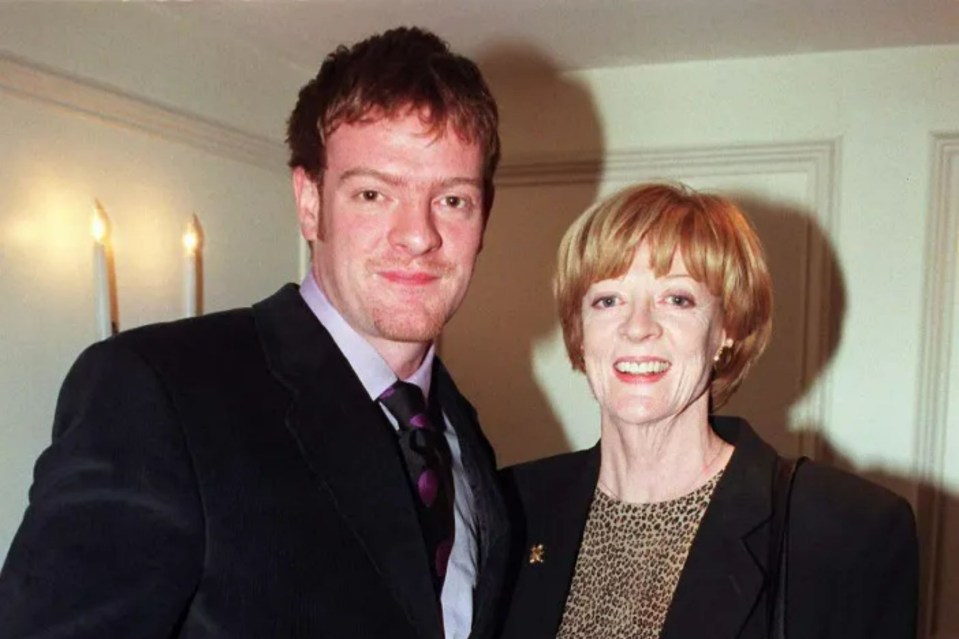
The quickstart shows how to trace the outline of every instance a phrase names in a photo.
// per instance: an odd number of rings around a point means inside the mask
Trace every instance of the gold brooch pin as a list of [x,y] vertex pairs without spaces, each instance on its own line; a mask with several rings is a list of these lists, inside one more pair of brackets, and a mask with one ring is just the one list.
[[539,564],[544,563],[544,558],[545,548],[543,544],[536,544],[530,547],[529,564]]

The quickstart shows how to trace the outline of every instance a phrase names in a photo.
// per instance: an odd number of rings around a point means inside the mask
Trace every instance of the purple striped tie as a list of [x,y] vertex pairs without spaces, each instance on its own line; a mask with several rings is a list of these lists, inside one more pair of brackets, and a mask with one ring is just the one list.
[[427,410],[421,389],[414,384],[398,381],[385,391],[378,398],[396,419],[399,426],[399,442],[413,490],[417,497],[417,509],[422,529],[434,585],[438,598],[441,591],[454,539],[454,492],[450,451],[442,431],[443,423],[441,411],[435,410],[436,417],[432,419]]

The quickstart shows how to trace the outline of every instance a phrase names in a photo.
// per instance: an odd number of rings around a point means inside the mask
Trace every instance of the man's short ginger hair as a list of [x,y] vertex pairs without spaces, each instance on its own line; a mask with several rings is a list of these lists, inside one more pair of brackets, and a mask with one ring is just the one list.
[[752,225],[736,205],[720,196],[697,192],[685,186],[669,184],[633,185],[591,206],[568,229],[560,244],[554,287],[566,349],[574,369],[584,372],[582,309],[584,296],[592,283],[625,275],[640,244],[647,243],[650,251],[650,266],[658,277],[668,274],[676,251],[680,251],[691,277],[704,284],[721,302],[723,327],[734,345],[724,350],[714,369],[710,387],[712,409],[717,409],[729,399],[768,344],[772,326],[772,285],[762,245]]
[[441,137],[450,127],[464,142],[479,144],[484,156],[484,214],[488,215],[493,199],[493,178],[500,156],[497,105],[476,64],[464,57],[453,53],[445,42],[431,32],[417,28],[397,28],[369,38],[350,47],[341,46],[326,57],[317,75],[300,90],[298,101],[288,121],[287,134],[291,168],[301,167],[316,181],[321,181],[325,165],[325,140],[339,126],[373,119],[401,117],[410,113],[418,113],[432,133]]

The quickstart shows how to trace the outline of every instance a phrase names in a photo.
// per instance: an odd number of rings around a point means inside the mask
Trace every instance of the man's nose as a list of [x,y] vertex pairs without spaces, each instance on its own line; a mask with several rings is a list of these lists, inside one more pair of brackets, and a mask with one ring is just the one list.
[[442,239],[435,222],[433,209],[431,201],[412,200],[403,203],[397,212],[389,234],[389,241],[392,246],[399,248],[412,255],[420,255],[428,253],[439,247],[442,243]]

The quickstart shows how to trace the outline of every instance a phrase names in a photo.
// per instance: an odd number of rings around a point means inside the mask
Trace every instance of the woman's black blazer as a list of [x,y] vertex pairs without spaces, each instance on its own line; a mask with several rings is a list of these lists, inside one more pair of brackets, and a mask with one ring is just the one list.
[[[886,490],[855,476],[821,464],[807,463],[798,471],[790,508],[787,627],[789,639],[904,639],[916,637],[918,557],[914,518],[908,502]],[[664,624],[661,639],[766,639],[766,581],[773,475],[777,455],[743,419],[715,416],[710,423],[719,435],[736,449],[715,491],[692,546]],[[502,471],[518,531],[513,555],[514,589],[504,627],[504,637],[530,639],[555,636],[560,623],[582,535],[598,476],[600,454],[598,445],[590,450],[562,455],[516,466]]]

